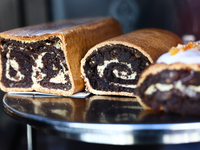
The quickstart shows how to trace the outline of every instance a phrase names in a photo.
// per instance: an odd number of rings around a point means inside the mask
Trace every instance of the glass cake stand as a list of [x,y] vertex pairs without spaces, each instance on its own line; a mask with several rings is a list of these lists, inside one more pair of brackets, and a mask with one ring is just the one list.
[[182,116],[175,114],[168,114],[144,110],[137,102],[134,98],[110,96],[98,96],[90,95],[84,98],[78,97],[62,97],[33,94],[12,94],[6,93],[3,100],[4,111],[13,118],[27,124],[28,126],[27,130],[31,130],[32,128],[57,136],[84,142],[104,144],[119,145],[151,144],[176,144],[196,142],[200,142],[200,118],[193,116]]

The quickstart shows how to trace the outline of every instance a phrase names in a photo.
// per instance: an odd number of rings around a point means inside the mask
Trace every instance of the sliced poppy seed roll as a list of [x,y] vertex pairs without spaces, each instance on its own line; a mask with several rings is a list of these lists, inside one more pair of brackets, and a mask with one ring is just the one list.
[[191,115],[200,115],[200,111],[199,107],[200,101],[200,79],[199,81],[200,73],[200,42],[198,45],[190,47],[190,43],[187,45],[180,45],[176,48],[172,48],[169,52],[163,55],[158,59],[156,63],[150,66],[142,73],[138,82],[138,87],[136,91],[138,101],[144,108],[148,109],[152,109],[158,111],[162,111],[182,114]]
[[74,93],[84,90],[84,83],[81,77],[80,66],[80,61],[89,49],[100,42],[122,34],[122,30],[118,21],[113,18],[89,18],[66,20],[49,23],[10,30],[0,33],[0,79],[1,81],[0,86],[2,90],[6,92],[13,91],[31,91],[33,90],[41,92],[66,96],[72,95]]
[[98,44],[89,50],[85,56],[81,61],[81,71],[87,90],[94,94],[109,95],[113,95],[134,96],[134,92],[140,75],[143,70],[151,64],[156,61],[158,57],[169,50],[172,46],[176,46],[180,43],[182,43],[181,39],[175,34],[165,30],[157,29],[142,29],[133,32],[110,39]]

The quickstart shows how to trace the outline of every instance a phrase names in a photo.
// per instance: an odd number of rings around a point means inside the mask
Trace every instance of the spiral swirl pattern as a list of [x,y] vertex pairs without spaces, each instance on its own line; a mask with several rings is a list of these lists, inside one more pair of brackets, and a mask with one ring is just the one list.
[[107,45],[98,49],[98,50],[93,52],[86,60],[86,62],[84,68],[86,76],[88,79],[92,88],[98,90],[106,91],[123,92],[132,92],[136,87],[137,82],[139,77],[141,73],[150,63],[148,59],[140,52],[137,50],[133,48],[122,45],[116,44],[118,45]]

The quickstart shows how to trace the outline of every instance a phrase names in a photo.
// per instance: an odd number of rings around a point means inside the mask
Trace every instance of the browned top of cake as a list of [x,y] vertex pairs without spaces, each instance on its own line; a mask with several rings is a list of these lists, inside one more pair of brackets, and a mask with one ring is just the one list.
[[163,71],[164,70],[179,70],[184,69],[189,70],[200,71],[200,65],[198,64],[190,64],[178,63],[170,64],[170,65],[163,63],[156,63],[150,66],[146,69],[145,69],[141,75],[137,84],[139,87],[142,84],[148,75],[154,75],[159,73]]
[[[9,38],[15,36],[28,37],[39,36],[54,33],[58,32],[62,33],[66,33],[73,29],[73,27],[88,25],[88,28],[96,28],[93,26],[95,22],[96,23],[102,21],[105,23],[113,20],[115,23],[115,19],[110,17],[99,17],[95,18],[86,18],[76,19],[62,20],[54,22],[52,22],[36,25],[19,28],[7,31],[0,33],[0,35],[5,36],[3,37],[7,36]],[[95,27],[98,28],[99,24]]]
[[136,49],[137,49],[145,56],[149,59],[151,63],[155,62],[159,56],[166,52],[173,46],[175,46],[183,43],[179,36],[169,31],[161,29],[151,28],[145,28],[147,29],[142,29],[138,30],[122,35],[115,37],[112,38],[98,44],[91,49],[90,50],[86,55],[85,58],[90,54],[92,50],[98,49],[98,48],[106,45],[115,44],[120,44],[135,48]]

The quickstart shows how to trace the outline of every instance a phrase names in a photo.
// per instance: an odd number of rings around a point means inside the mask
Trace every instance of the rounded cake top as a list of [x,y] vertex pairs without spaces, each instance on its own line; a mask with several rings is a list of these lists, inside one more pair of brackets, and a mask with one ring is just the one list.
[[173,47],[166,53],[160,56],[156,62],[157,63],[164,63],[168,64],[177,63],[199,63],[200,65],[200,41],[195,42],[191,41],[187,43],[189,44],[183,45],[185,44],[178,44],[178,46],[177,47]]

